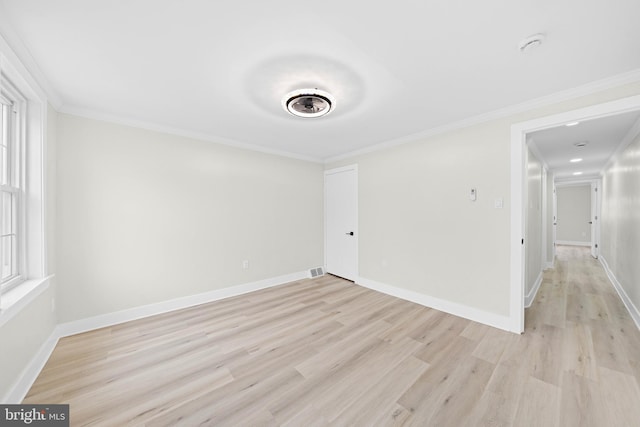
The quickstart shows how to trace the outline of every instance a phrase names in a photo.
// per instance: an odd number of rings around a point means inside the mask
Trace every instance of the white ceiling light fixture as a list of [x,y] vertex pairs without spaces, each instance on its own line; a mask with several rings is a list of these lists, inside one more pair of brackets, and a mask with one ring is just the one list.
[[573,175],[576,176],[581,175],[584,173],[582,172],[574,172]]
[[578,125],[581,122],[577,121],[573,121],[575,122],[566,123],[565,126],[570,127]]
[[573,144],[573,145],[580,148],[583,147],[585,147],[588,143],[588,141],[580,141]]
[[299,117],[310,118],[315,118],[324,116],[335,109],[335,100],[332,95],[325,91],[316,88],[312,89],[302,89],[293,91],[286,94],[281,101],[284,109],[291,114]]
[[575,158],[570,160],[571,163],[575,163],[583,161],[583,159],[581,158]]
[[519,50],[523,53],[527,53],[533,50],[541,45],[545,38],[545,34],[539,33],[530,36],[524,39],[520,42],[518,46]]

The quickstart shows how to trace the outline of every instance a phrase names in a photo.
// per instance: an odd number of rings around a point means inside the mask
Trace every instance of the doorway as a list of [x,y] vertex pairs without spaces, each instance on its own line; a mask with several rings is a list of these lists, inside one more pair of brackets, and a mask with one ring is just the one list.
[[355,282],[358,276],[358,173],[357,164],[325,171],[324,177],[325,199],[325,265],[327,273],[335,275]]
[[567,125],[576,121],[588,121],[627,113],[640,111],[640,96],[636,95],[618,100],[597,105],[515,124],[511,128],[511,198],[512,205],[511,216],[511,253],[510,286],[511,290],[510,303],[510,329],[514,332],[520,333],[524,332],[524,305],[526,258],[527,254],[525,242],[527,238],[526,204],[528,200],[527,189],[527,137],[530,133]]

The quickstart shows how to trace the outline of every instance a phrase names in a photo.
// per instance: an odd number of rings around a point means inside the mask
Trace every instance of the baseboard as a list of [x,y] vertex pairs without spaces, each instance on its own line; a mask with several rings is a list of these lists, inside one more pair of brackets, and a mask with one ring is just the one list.
[[2,400],[3,404],[21,403],[49,358],[60,338],[67,336],[150,316],[227,298],[308,278],[310,272],[304,271],[285,275],[190,296],[134,308],[57,325],[27,366],[17,382]]
[[488,312],[471,307],[408,290],[382,283],[362,277],[358,277],[355,284],[383,293],[441,311],[460,317],[504,330],[514,332],[511,327],[513,323],[509,317]]
[[24,370],[18,380],[7,394],[2,399],[2,403],[11,404],[17,404],[21,403],[48,360],[56,345],[59,338],[56,328],[52,332],[46,341],[42,345],[36,354],[31,360]]
[[134,308],[78,320],[61,324],[56,328],[60,337],[67,336],[114,325],[155,315],[236,296],[255,291],[299,280],[308,278],[310,273],[306,270],[294,273],[212,291]]
[[609,267],[605,258],[600,254],[599,258],[598,258],[604,269],[610,281],[620,297],[639,330],[640,330],[640,311],[634,304],[628,296],[620,283],[613,272]]
[[527,308],[531,307],[532,304],[538,291],[543,280],[543,274],[544,273],[540,272],[532,288],[527,295],[525,295],[524,307]]
[[556,240],[556,245],[578,246],[582,246],[591,247],[591,242],[573,241]]

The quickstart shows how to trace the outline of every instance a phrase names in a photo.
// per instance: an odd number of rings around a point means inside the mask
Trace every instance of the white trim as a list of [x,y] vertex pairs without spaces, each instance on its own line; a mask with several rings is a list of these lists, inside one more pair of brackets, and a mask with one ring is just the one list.
[[587,241],[574,241],[556,240],[556,245],[577,246],[591,247],[591,242]]
[[21,374],[16,382],[2,399],[2,403],[13,404],[20,404],[23,400],[47,362],[59,339],[58,331],[56,327],[47,339],[42,345],[34,357],[30,361]]
[[559,103],[565,101],[595,93],[619,86],[640,81],[640,68],[628,72],[596,81],[571,89],[566,90],[511,106],[468,118],[445,125],[409,135],[343,154],[325,159],[325,164],[338,161],[396,146],[467,127],[502,118],[507,117],[531,110]]
[[[592,119],[640,110],[640,94],[616,100],[578,109],[514,124],[511,127],[511,227],[510,286],[511,290],[510,305],[511,330],[517,330],[524,331],[524,260],[525,250],[520,242],[524,235],[525,217],[526,210],[524,203],[526,192],[524,181],[526,174],[525,162],[526,146],[526,134],[535,131],[555,127],[572,121]],[[633,72],[638,75],[640,71],[637,70]]]
[[48,79],[42,71],[20,38],[16,33],[10,21],[6,18],[9,16],[4,10],[4,6],[0,3],[0,28],[2,31],[0,35],[0,52],[7,56],[12,64],[20,64],[20,74],[24,76],[28,76],[30,86],[37,87],[39,94],[39,98],[47,98],[57,110],[62,106],[62,101],[58,93],[53,87]]
[[[203,293],[107,314],[78,320],[57,325],[49,337],[42,345],[36,354],[29,362],[16,382],[2,399],[2,403],[20,403],[24,398],[38,376],[54,349],[59,339],[63,337],[93,330],[172,311],[190,307],[285,284],[308,278],[308,270],[298,272]],[[29,301],[46,289],[46,286],[37,294],[32,296]]]
[[639,330],[640,330],[640,310],[636,307],[632,301],[626,293],[623,287],[617,279],[615,275],[609,267],[607,262],[601,254],[598,259],[602,265],[610,281],[620,297]]
[[43,278],[31,280],[22,283],[2,295],[0,310],[0,328],[17,314],[26,306],[46,290],[49,286],[49,280],[54,275]]
[[510,329],[515,331],[524,332],[524,307],[525,265],[525,249],[524,240],[525,232],[524,227],[526,226],[525,219],[526,209],[524,205],[526,201],[526,175],[527,171],[526,164],[527,149],[526,144],[526,136],[523,130],[512,125],[511,132],[511,183],[510,190],[511,204],[510,221],[511,225],[510,236],[511,243],[510,260],[510,314],[511,324]]
[[96,316],[57,325],[58,336],[62,337],[110,326],[155,315],[186,308],[227,298],[308,278],[308,270],[302,271],[272,278],[215,290],[199,294],[183,297],[161,302]]
[[525,308],[529,308],[532,304],[542,283],[543,279],[543,274],[544,273],[540,272],[533,286],[529,292],[529,293],[525,295],[525,299],[524,304]]
[[511,322],[508,316],[504,316],[445,300],[437,298],[413,291],[382,283],[362,277],[358,277],[356,284],[367,288],[376,291],[441,311],[460,317],[504,330],[519,333],[521,332],[511,329]]
[[242,142],[233,139],[202,132],[198,132],[135,119],[81,108],[66,106],[62,106],[57,110],[61,113],[68,114],[89,119],[141,129],[198,140],[215,143],[241,149],[305,161],[322,164],[325,162],[320,158],[314,157],[282,150],[268,148],[263,146]]

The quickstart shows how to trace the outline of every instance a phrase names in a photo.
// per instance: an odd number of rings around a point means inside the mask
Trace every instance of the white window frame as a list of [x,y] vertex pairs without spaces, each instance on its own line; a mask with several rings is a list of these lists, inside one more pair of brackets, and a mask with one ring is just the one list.
[[17,231],[21,243],[19,247],[19,267],[20,277],[0,288],[0,327],[8,321],[48,288],[51,276],[48,271],[45,219],[46,184],[45,177],[47,114],[48,102],[44,92],[4,39],[0,35],[0,92],[8,94],[9,100],[15,100],[19,118],[17,129],[20,133],[20,162],[21,170],[19,175],[21,199],[19,203],[20,209],[21,226]]
[[[14,204],[13,220],[16,224],[14,232],[16,236],[15,248],[12,255],[12,260],[16,273],[7,281],[0,284],[0,295],[8,292],[25,281],[26,262],[24,237],[25,233],[24,187],[25,179],[24,154],[25,142],[24,121],[26,100],[4,74],[0,74],[0,102],[11,107],[11,112],[14,116],[10,123],[11,140],[8,147],[10,182],[6,185],[1,185],[3,192],[10,192],[15,195]],[[0,212],[4,213],[3,201],[0,197]],[[2,259],[4,247],[0,244],[0,259]]]

